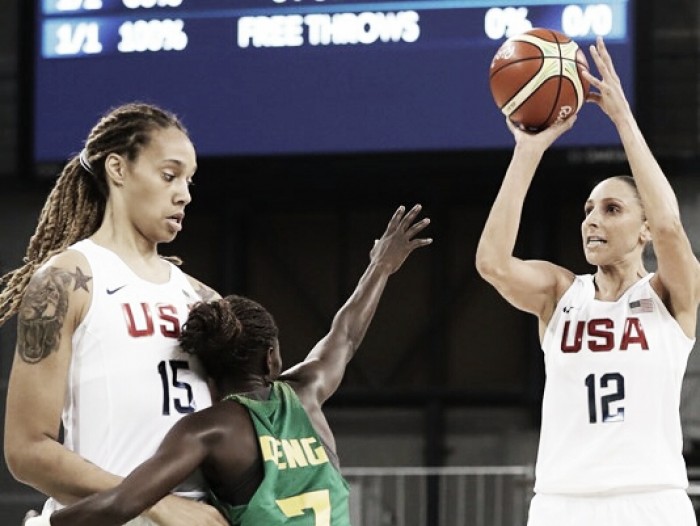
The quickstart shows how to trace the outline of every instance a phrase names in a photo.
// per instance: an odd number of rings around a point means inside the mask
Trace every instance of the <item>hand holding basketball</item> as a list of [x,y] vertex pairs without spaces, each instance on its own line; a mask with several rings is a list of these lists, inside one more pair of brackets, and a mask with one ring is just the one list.
[[496,104],[509,119],[521,128],[531,132],[538,132],[577,113],[587,99],[589,91],[589,80],[581,74],[588,69],[588,63],[582,51],[573,40],[559,32],[549,29],[536,28],[509,39],[497,51],[490,65],[490,88]]
[[527,147],[533,151],[539,152],[543,152],[549,148],[558,138],[569,130],[574,124],[578,116],[574,114],[570,117],[562,121],[558,121],[541,131],[534,133],[523,130],[506,117],[506,122],[507,126],[513,135],[515,139],[516,144]]

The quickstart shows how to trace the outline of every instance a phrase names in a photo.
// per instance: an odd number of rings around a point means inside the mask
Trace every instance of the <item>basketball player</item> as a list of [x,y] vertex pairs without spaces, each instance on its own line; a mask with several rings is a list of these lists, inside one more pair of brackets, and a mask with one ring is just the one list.
[[[697,522],[688,496],[679,411],[681,384],[687,360],[694,343],[700,287],[700,269],[682,225],[676,197],[637,126],[604,43],[600,38],[590,51],[601,78],[586,74],[595,92],[588,98],[605,112],[616,127],[627,156],[633,177],[612,177],[596,185],[585,203],[581,233],[586,260],[597,268],[593,274],[579,275],[548,261],[522,260],[513,255],[523,202],[544,151],[573,124],[571,119],[532,136],[510,125],[516,143],[512,159],[482,234],[475,259],[479,273],[513,306],[537,316],[546,369],[541,432],[536,470],[535,496],[530,507],[528,526],[694,526]],[[643,264],[642,251],[653,240],[658,270],[650,273]]]
[[[172,241],[183,226],[184,210],[191,200],[188,186],[196,169],[195,149],[177,117],[149,104],[127,104],[108,113],[92,129],[82,152],[67,163],[45,204],[23,266],[1,278],[5,287],[0,297],[0,323],[18,313],[17,347],[9,381],[6,410],[5,451],[8,466],[15,478],[50,496],[44,508],[45,514],[88,495],[116,486],[123,476],[152,455],[169,429],[183,416],[211,405],[210,393],[197,361],[179,350],[178,337],[191,304],[217,296],[212,290],[190,277],[159,255],[157,245]],[[223,526],[227,523],[214,508],[187,498],[167,497],[147,513],[159,525],[188,526],[195,524]],[[182,495],[203,497],[203,487],[193,480]],[[62,421],[65,435],[62,444],[58,438]]]
[[280,375],[281,363],[277,328],[272,317],[262,306],[246,298],[231,296],[194,306],[182,333],[182,349],[199,357],[222,399],[209,408],[188,416],[175,425],[154,456],[139,467],[116,488],[93,496],[48,517],[29,519],[27,526],[56,526],[119,525],[137,515],[160,499],[200,466],[213,492],[211,497],[233,525],[272,526],[285,524],[335,526],[349,526],[348,487],[340,473],[333,435],[322,411],[322,405],[336,390],[342,380],[346,366],[362,341],[390,275],[397,271],[413,250],[429,244],[431,239],[414,238],[430,223],[427,218],[414,222],[421,208],[418,204],[407,213],[400,206],[370,253],[370,262],[353,293],[334,318],[330,331],[311,351],[305,360]]

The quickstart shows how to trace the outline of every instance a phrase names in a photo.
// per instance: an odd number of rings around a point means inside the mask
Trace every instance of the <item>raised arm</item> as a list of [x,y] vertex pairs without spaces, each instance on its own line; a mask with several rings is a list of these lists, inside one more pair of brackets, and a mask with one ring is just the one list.
[[315,345],[304,361],[283,373],[282,378],[295,382],[297,391],[303,396],[309,396],[320,405],[336,391],[343,377],[346,367],[363,339],[373,317],[389,276],[398,270],[414,249],[431,244],[431,238],[415,238],[429,223],[429,218],[414,222],[421,209],[419,204],[406,213],[404,206],[399,207],[391,219],[382,237],[376,241],[370,253],[370,262],[353,293],[334,317],[329,333]]
[[516,143],[511,161],[484,227],[476,252],[476,268],[480,275],[493,286],[510,303],[519,309],[536,315],[542,323],[546,324],[559,298],[574,277],[570,272],[549,262],[534,260],[522,260],[513,254],[521,219],[523,204],[535,173],[545,151],[557,138],[571,127],[575,120],[575,116],[535,134],[529,134],[516,128],[508,119],[507,124],[515,138]]
[[694,337],[697,305],[700,298],[700,268],[682,224],[677,200],[673,190],[642,134],[631,110],[612,60],[602,39],[598,38],[595,46],[590,46],[590,52],[600,76],[596,78],[586,72],[587,78],[598,91],[590,93],[589,100],[597,104],[609,117],[617,129],[644,208],[649,229],[651,234],[658,267],[653,283],[669,308],[689,336]]

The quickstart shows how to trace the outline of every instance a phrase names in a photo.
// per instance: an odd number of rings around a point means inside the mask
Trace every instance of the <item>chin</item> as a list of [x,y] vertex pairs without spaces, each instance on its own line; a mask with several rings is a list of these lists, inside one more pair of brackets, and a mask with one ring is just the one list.
[[584,255],[587,263],[594,266],[599,266],[601,263],[600,258],[596,254],[592,254],[586,251],[584,251]]

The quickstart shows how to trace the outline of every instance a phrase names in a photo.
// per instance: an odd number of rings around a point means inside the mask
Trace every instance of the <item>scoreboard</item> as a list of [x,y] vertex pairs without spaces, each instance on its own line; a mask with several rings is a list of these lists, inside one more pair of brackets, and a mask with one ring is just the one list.
[[[488,90],[488,70],[493,54],[505,38],[537,26],[556,29],[576,40],[585,52],[596,36],[604,36],[629,96],[634,98],[633,0],[525,0],[518,2],[489,0],[42,0],[33,7],[33,161],[59,162],[80,149],[92,123],[109,108],[132,99],[156,103],[180,115],[191,134],[200,156],[224,157],[252,155],[477,150],[511,147],[512,140]],[[618,144],[615,132],[597,108],[584,107],[576,127],[563,138],[562,145],[603,147]]]

